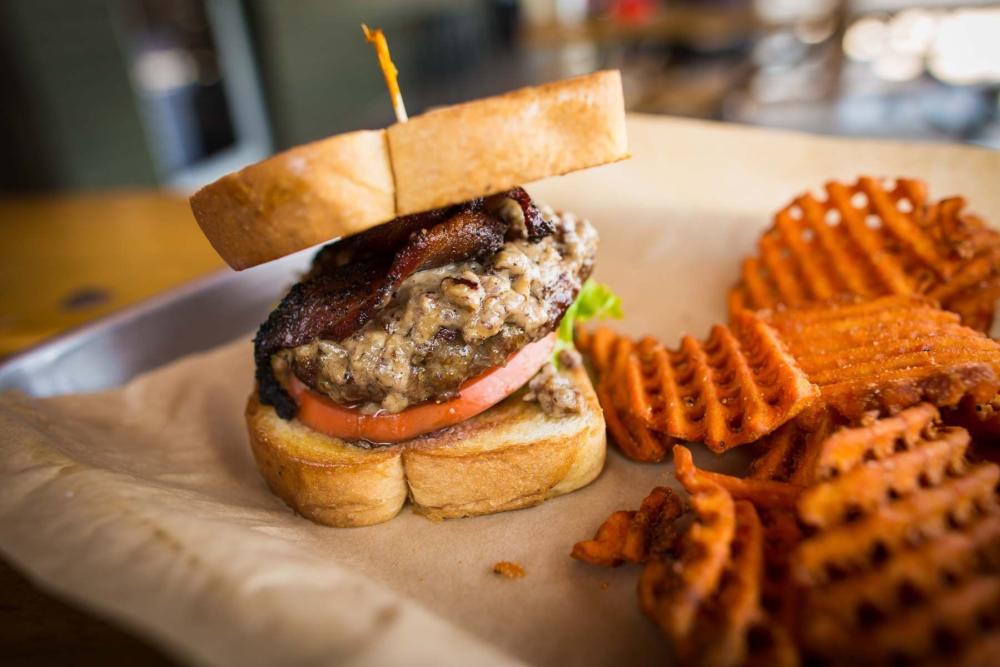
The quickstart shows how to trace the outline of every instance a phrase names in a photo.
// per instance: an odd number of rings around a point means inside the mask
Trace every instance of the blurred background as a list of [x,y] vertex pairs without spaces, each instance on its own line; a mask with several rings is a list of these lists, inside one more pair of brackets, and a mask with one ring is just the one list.
[[629,109],[837,134],[965,142],[1000,148],[1000,5],[962,1],[897,2],[890,0],[429,0],[347,2],[337,0],[1,0],[0,5],[0,152],[0,192],[11,193],[161,185],[189,189],[279,149],[333,133],[391,123],[391,109],[371,48],[364,43],[359,26],[363,21],[386,30],[410,112],[606,67],[622,69]]

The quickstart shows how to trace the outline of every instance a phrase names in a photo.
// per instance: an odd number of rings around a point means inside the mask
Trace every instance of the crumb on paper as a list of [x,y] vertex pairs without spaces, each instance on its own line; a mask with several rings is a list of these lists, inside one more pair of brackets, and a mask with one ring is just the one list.
[[523,567],[519,563],[506,561],[501,561],[494,564],[493,568],[493,572],[506,578],[513,579],[521,578],[525,576],[525,572]]

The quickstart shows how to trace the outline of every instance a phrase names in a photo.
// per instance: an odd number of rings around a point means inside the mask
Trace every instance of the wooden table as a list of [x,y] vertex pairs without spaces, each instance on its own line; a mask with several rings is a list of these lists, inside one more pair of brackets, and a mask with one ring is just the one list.
[[128,191],[93,195],[46,197],[0,200],[0,356],[10,354],[73,327],[225,266],[199,231],[184,197],[153,191]]
[[[101,194],[0,200],[0,358],[85,322],[105,315],[224,266],[194,222],[185,197],[161,192],[131,191]],[[171,661],[155,648],[108,623],[44,593],[10,567],[0,561],[0,664],[35,664],[170,665]]]

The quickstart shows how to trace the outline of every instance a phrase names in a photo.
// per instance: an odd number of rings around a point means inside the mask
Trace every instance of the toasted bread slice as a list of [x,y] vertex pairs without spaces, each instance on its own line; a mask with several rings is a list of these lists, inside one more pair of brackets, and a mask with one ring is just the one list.
[[628,155],[621,81],[618,71],[604,71],[436,110],[384,130],[353,132],[296,147],[226,176],[196,192],[191,198],[192,211],[203,231],[222,258],[236,270],[247,268],[338,237],[351,235],[403,215],[466,201],[539,179],[624,159]]
[[404,215],[461,202],[545,178],[627,158],[624,106],[619,72],[605,71],[519,90],[486,99],[436,109],[403,123],[390,126],[387,131],[396,189],[397,215]]
[[395,217],[394,183],[385,132],[380,130],[351,132],[299,146],[225,176],[197,192],[190,200],[193,213],[204,233],[220,256],[233,268],[239,270],[272,260],[336,237],[356,233]]
[[528,507],[589,484],[601,471],[605,458],[606,439],[604,417],[588,377],[582,368],[569,371],[583,394],[583,411],[574,415],[553,418],[543,413],[537,403],[525,401],[523,390],[478,416],[453,427],[389,447],[363,448],[313,430],[295,420],[285,421],[278,417],[272,407],[260,404],[256,391],[249,398],[246,415],[251,444],[257,464],[272,491],[299,513],[316,522],[339,527],[370,525],[385,521],[398,514],[409,494],[416,511],[432,519],[456,518]]

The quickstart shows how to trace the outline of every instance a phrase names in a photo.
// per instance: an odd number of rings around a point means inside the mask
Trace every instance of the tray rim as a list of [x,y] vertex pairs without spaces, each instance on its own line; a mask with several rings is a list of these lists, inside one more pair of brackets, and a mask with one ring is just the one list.
[[226,268],[221,268],[162,291],[158,292],[99,317],[76,325],[15,352],[0,361],[0,389],[2,389],[2,375],[11,367],[18,366],[27,358],[43,354],[53,348],[72,347],[74,342],[97,334],[104,329],[108,329],[139,318],[172,302],[235,278],[234,272]]
[[[227,267],[219,268],[154,294],[107,314],[82,323],[17,351],[0,361],[0,393],[13,390],[40,397],[59,395],[68,392],[42,393],[34,391],[17,382],[17,378],[38,368],[53,364],[82,347],[116,330],[152,317],[157,313],[179,303],[196,298],[205,293],[230,289],[239,290],[240,283],[259,283],[271,280],[277,285],[289,286],[293,277],[306,268],[316,248],[311,248],[244,271],[235,271]],[[102,386],[106,388],[120,387],[135,376],[162,366],[191,352],[174,354],[154,365],[129,371],[121,380]],[[248,288],[244,291],[249,294],[255,293]],[[274,294],[280,296],[278,288]]]

